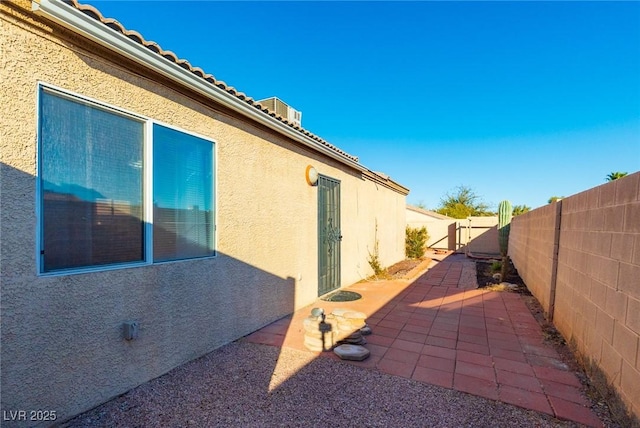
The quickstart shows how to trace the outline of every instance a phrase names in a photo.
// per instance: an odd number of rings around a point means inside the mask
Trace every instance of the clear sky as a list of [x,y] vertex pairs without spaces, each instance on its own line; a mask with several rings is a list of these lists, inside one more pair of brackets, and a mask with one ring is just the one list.
[[85,1],[143,36],[255,99],[276,96],[303,113],[301,126],[358,158],[369,169],[386,173],[396,181],[412,190],[406,201],[436,209],[442,197],[459,185],[469,186],[494,210],[502,199],[534,208],[546,204],[550,196],[568,196],[604,183],[606,175],[614,171],[633,172],[640,170],[640,2],[356,2],[140,1]]

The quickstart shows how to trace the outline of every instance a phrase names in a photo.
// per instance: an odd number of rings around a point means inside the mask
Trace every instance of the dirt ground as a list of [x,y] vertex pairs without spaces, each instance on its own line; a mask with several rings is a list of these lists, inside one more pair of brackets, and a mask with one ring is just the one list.
[[404,276],[410,271],[424,260],[424,258],[420,259],[410,259],[404,260],[393,265],[387,268],[386,271],[389,277],[394,279],[398,278],[402,278]]

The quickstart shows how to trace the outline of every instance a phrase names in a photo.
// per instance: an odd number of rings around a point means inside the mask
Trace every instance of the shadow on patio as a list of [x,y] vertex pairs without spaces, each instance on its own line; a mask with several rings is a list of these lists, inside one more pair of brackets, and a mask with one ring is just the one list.
[[333,352],[313,353],[305,348],[303,322],[313,307],[322,307],[327,314],[338,308],[364,312],[373,334],[366,337],[371,355],[366,361],[347,363],[392,375],[468,393],[591,426],[602,426],[601,422],[590,409],[578,378],[566,365],[552,346],[544,342],[542,330],[519,294],[478,289],[474,262],[459,254],[452,254],[431,263],[424,262],[413,271],[414,279],[355,283],[347,289],[362,294],[362,299],[350,302],[329,302],[321,300],[250,335],[241,340],[304,351],[321,358],[339,359]]

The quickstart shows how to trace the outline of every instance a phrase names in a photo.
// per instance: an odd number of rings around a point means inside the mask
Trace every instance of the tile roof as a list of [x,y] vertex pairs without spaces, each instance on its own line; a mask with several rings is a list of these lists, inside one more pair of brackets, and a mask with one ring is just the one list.
[[359,162],[358,157],[349,154],[296,124],[290,122],[285,118],[268,109],[257,101],[243,93],[228,85],[223,81],[215,79],[213,75],[207,73],[199,67],[192,66],[187,60],[178,58],[176,54],[170,51],[164,50],[155,42],[145,40],[141,34],[135,31],[126,29],[123,25],[113,18],[105,18],[97,8],[88,4],[81,4],[76,0],[61,0],[65,3],[84,13],[88,16],[102,23],[113,30],[120,33],[139,44],[170,61],[219,88],[234,96],[239,100],[248,104],[306,136],[316,141],[322,145],[348,159],[355,162]]

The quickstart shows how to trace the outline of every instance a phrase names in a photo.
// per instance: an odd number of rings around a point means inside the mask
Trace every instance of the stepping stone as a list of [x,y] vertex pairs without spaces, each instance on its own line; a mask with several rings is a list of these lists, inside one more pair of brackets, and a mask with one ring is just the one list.
[[372,330],[369,326],[365,324],[365,326],[360,329],[361,334],[364,335],[370,335],[372,334]]
[[360,331],[355,331],[355,332],[348,336],[342,339],[337,343],[342,344],[348,344],[361,345],[365,345],[367,342],[362,335]]
[[369,357],[370,351],[364,347],[359,345],[344,344],[338,346],[334,349],[334,353],[344,360],[358,361],[362,361]]

